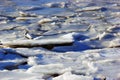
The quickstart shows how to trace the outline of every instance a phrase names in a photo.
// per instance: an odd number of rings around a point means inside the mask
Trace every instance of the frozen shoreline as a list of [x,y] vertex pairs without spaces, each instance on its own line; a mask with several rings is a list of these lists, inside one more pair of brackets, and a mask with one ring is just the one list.
[[87,0],[89,1],[83,0],[77,0],[72,3],[73,0],[27,0],[23,1],[17,0],[7,0],[3,1],[0,1],[0,59],[0,79],[3,80],[61,80],[116,80],[120,80],[120,69],[119,71],[120,63],[120,17],[120,4],[115,2],[118,0],[112,1],[107,0],[106,2],[95,0]]

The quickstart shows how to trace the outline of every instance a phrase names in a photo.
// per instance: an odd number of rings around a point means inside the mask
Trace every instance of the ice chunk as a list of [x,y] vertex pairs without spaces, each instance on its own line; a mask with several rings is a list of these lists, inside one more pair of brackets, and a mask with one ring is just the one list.
[[65,68],[63,64],[57,63],[59,64],[55,64],[41,65],[37,65],[32,67],[27,70],[27,72],[28,72],[32,73],[30,72],[35,73],[48,74],[50,75],[55,74],[60,74],[64,73],[68,71],[71,71],[71,68]]
[[92,80],[94,79],[90,76],[77,75],[71,73],[71,72],[68,72],[64,73],[64,74],[57,77],[53,78],[53,80]]

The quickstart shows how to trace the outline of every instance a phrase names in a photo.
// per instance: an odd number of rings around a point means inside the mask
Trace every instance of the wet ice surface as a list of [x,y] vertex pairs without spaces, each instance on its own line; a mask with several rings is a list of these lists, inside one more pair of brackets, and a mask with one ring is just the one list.
[[3,80],[17,80],[15,79],[22,80],[106,80],[120,80],[120,69],[119,71],[120,63],[120,58],[119,60],[120,54],[120,1],[118,0],[114,1],[110,0],[105,1],[101,0],[102,1],[96,0],[74,0],[76,1],[70,0],[5,0],[0,2],[0,79]]

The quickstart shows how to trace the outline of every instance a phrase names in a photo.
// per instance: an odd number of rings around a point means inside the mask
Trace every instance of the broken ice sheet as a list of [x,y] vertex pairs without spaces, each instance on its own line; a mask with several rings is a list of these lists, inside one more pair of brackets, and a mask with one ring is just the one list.
[[[21,47],[13,48],[7,48],[5,47],[0,49],[0,62],[1,66],[0,75],[1,80],[10,80],[10,79],[14,80],[18,79],[19,80],[62,80],[60,79],[67,80],[74,80],[79,79],[83,80],[104,79],[115,79],[119,78],[119,72],[120,63],[119,56],[120,48],[119,50],[120,45],[119,22],[119,2],[117,3],[110,1],[109,2],[101,0],[102,1],[88,0],[78,0],[76,1],[70,0],[71,1],[65,0],[22,0],[4,0],[6,1],[1,1],[0,6],[0,19],[1,23],[0,32],[0,41],[5,43],[9,42],[13,45],[15,42],[16,44],[23,43],[28,43],[35,44],[33,43],[39,44],[37,43],[43,44],[67,42],[72,41],[74,44],[67,46],[64,45],[60,47],[55,46],[54,48],[49,50],[36,46],[31,48],[28,46],[20,48]],[[37,36],[34,38],[29,39],[25,38],[25,34],[24,30],[28,30],[28,34]],[[51,20],[44,21],[45,17]],[[37,23],[42,20],[44,22]],[[41,42],[37,41],[38,40],[42,40]],[[50,4],[47,7],[46,4]],[[62,7],[58,6],[62,4]],[[78,7],[78,11],[76,10]],[[64,2],[64,4],[61,3]],[[78,12],[81,11],[83,12]]]

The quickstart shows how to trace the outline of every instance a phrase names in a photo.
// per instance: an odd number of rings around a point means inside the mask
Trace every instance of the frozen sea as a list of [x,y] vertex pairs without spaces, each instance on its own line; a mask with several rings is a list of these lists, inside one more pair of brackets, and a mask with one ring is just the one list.
[[120,22],[120,0],[0,0],[0,80],[120,80]]

